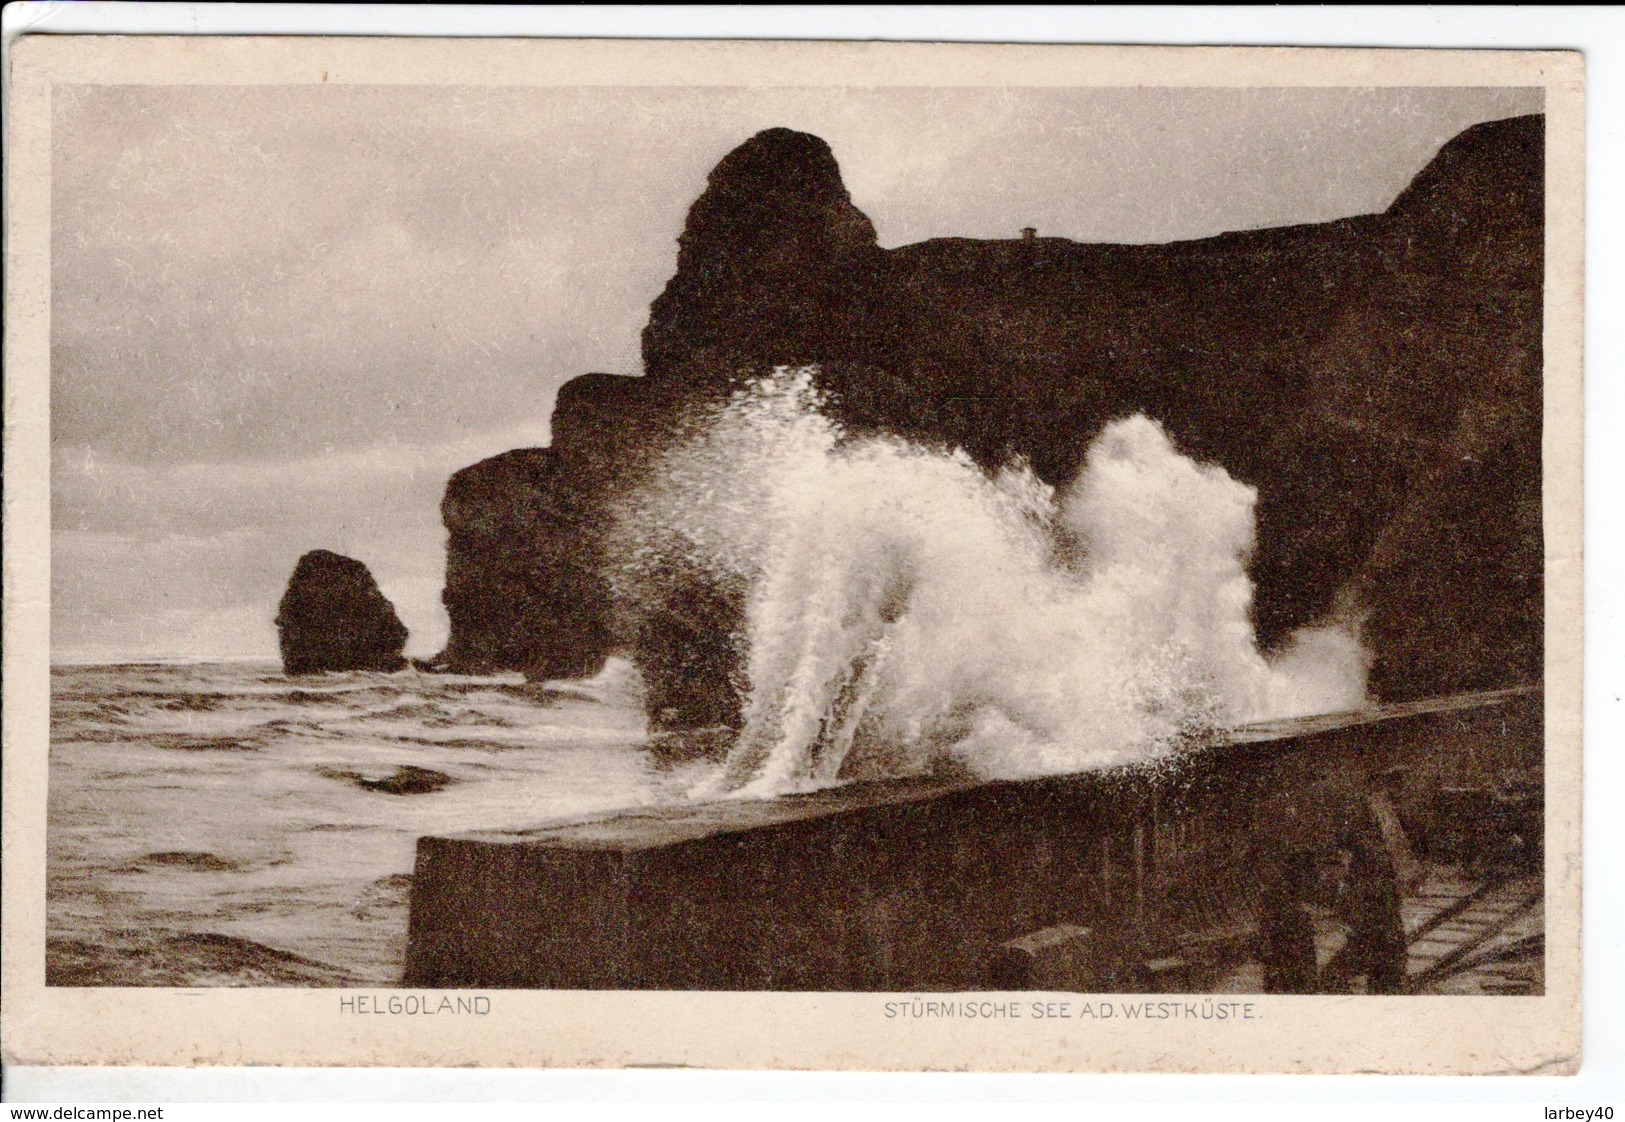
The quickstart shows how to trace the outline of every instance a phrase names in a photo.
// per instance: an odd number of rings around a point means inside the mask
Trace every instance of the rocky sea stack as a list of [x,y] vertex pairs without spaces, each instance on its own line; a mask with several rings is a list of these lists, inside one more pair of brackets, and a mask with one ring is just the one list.
[[357,670],[392,672],[406,667],[403,651],[409,633],[364,563],[355,559],[325,550],[312,550],[299,559],[275,617],[284,671],[288,675]]

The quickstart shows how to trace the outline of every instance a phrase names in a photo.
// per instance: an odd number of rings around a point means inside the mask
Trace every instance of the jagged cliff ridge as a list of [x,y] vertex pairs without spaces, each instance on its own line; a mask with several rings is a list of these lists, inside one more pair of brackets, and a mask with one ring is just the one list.
[[285,674],[293,675],[330,671],[366,670],[392,672],[406,667],[403,651],[409,633],[364,563],[324,549],[306,552],[297,563],[275,618]]
[[830,149],[818,138],[777,128],[754,136],[719,164],[690,213],[674,277],[653,305],[643,341],[646,378],[588,375],[563,387],[553,416],[554,446],[490,459],[455,476],[444,506],[452,543],[445,597],[454,628],[445,659],[458,668],[518,667],[543,677],[589,673],[615,647],[642,648],[662,709],[680,723],[717,717],[700,699],[725,688],[729,650],[714,638],[737,608],[725,593],[679,597],[656,623],[634,630],[614,618],[606,585],[605,537],[615,503],[688,414],[730,391],[738,378],[780,364],[819,363],[832,409],[846,426],[961,446],[989,467],[1021,454],[1048,483],[1065,483],[1077,471],[1079,451],[1109,419],[1140,411],[1162,421],[1185,452],[1219,465],[1260,491],[1254,616],[1264,644],[1336,613],[1364,613],[1374,691],[1385,700],[1540,679],[1542,660],[1540,482],[1543,121],[1538,115],[1478,125],[1452,140],[1384,213],[1317,225],[1253,231],[1160,246],[1090,245],[1053,238],[939,239],[887,251],[847,195]]

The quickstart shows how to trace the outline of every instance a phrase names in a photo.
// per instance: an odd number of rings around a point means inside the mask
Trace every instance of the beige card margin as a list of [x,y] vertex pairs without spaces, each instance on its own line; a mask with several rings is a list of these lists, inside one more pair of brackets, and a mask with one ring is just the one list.
[[[613,1067],[655,1065],[802,1070],[1193,1072],[1574,1073],[1580,1058],[1581,552],[1583,145],[1583,57],[1573,52],[852,43],[44,36],[19,37],[7,59],[10,94],[5,333],[3,858],[0,1053],[6,1064]],[[885,1018],[887,995],[491,991],[489,1016],[364,1016],[340,1012],[340,998],[405,990],[46,989],[43,984],[49,655],[49,453],[50,87],[55,82],[153,84],[300,84],[324,82],[377,85],[784,86],[1544,86],[1547,134],[1544,486],[1546,570],[1547,993],[1541,997],[1252,997],[1257,1021],[912,1021]]]

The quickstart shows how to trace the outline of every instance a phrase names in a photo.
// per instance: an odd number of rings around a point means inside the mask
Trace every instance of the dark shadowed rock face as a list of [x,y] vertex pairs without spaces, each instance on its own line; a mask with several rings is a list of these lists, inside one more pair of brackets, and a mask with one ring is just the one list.
[[465,468],[451,478],[441,507],[448,534],[447,582],[442,597],[451,623],[450,640],[437,663],[467,674],[517,668],[538,679],[589,676],[601,666],[608,642],[606,627],[607,584],[597,565],[596,541],[577,509],[593,490],[560,480],[561,452],[547,449],[516,449]]
[[448,489],[450,650],[474,665],[544,668],[549,676],[589,671],[612,648],[639,654],[659,708],[677,723],[710,723],[735,711],[709,697],[738,679],[735,592],[712,589],[619,621],[604,579],[613,509],[693,413],[772,365],[816,362],[834,414],[846,426],[963,448],[988,468],[1022,455],[1047,483],[1069,483],[1094,435],[1111,419],[1140,411],[1162,422],[1183,452],[1217,464],[1259,491],[1254,620],[1266,646],[1307,624],[1361,615],[1374,653],[1373,688],[1385,700],[1538,679],[1542,660],[1541,429],[1544,120],[1534,116],[1476,125],[1447,144],[1385,213],[1155,246],[1081,244],[1055,238],[984,241],[944,238],[884,251],[843,187],[834,157],[819,138],[777,128],[749,139],[720,163],[688,215],[675,274],[650,309],[642,379],[589,374],[564,386],[553,417],[554,446],[510,470],[499,457],[459,474]]
[[402,654],[408,633],[364,563],[326,550],[314,550],[300,557],[276,615],[284,672],[291,675],[330,671],[366,670],[392,672],[406,667]]

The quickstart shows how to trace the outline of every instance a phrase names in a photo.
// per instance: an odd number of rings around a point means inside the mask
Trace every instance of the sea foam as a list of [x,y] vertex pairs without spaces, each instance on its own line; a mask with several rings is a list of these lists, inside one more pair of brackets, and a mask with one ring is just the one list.
[[659,529],[643,538],[681,553],[685,569],[743,589],[743,728],[708,791],[768,796],[854,779],[925,772],[948,765],[986,776],[1014,776],[1120,765],[1156,758],[1223,728],[1251,721],[1355,708],[1364,700],[1365,656],[1356,636],[1332,625],[1298,634],[1272,659],[1260,654],[1252,630],[1246,562],[1253,544],[1255,492],[1222,470],[1181,456],[1158,423],[1139,415],[1112,422],[1080,454],[1083,466],[1074,483],[1058,495],[1018,462],[990,475],[964,454],[888,438],[849,438],[823,411],[810,369],[780,370],[739,394],[666,457],[637,506]]

